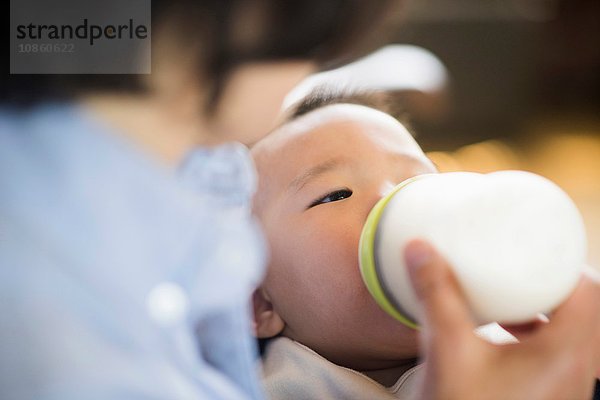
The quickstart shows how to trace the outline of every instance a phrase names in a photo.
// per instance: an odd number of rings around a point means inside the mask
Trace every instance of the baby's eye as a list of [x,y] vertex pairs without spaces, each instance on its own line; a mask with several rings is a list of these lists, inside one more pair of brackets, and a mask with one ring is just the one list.
[[348,198],[352,195],[352,191],[348,189],[339,189],[341,190],[336,190],[314,201],[310,204],[308,208],[312,208],[313,207],[321,204],[333,202],[341,200]]

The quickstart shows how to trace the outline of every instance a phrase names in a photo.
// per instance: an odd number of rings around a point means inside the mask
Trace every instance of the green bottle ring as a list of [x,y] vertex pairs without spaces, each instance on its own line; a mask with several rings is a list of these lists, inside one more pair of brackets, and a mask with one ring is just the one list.
[[382,285],[377,269],[374,251],[378,224],[387,204],[396,193],[409,184],[429,174],[425,174],[410,178],[402,182],[383,198],[378,201],[369,214],[362,231],[359,244],[359,261],[361,274],[364,282],[368,290],[379,306],[386,312],[404,325],[414,329],[419,330],[418,324],[409,317],[403,314],[392,302],[388,297]]

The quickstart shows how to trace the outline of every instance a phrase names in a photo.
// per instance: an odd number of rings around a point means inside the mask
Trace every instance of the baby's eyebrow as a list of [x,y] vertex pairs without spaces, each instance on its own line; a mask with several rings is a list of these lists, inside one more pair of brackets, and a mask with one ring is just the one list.
[[348,160],[341,158],[334,159],[328,160],[315,166],[308,169],[304,172],[291,181],[288,187],[288,191],[293,189],[297,192],[298,191],[311,180],[316,178],[321,175],[336,168],[338,168]]

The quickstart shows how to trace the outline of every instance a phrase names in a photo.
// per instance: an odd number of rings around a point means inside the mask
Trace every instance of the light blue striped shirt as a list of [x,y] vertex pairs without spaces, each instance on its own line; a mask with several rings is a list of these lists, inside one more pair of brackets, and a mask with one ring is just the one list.
[[199,149],[190,155],[177,175],[162,166],[77,106],[52,104],[24,112],[0,108],[0,399],[250,399],[263,398],[255,371],[256,345],[250,334],[249,296],[262,277],[266,249],[259,229],[249,212],[249,201],[255,188],[255,174],[245,147],[233,144],[210,149]]

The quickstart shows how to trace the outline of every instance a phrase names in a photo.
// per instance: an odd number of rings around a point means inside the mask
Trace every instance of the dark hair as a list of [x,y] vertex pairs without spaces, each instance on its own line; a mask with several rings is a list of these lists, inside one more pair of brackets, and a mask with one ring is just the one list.
[[[324,67],[347,61],[360,55],[381,37],[373,33],[381,31],[381,20],[394,1],[392,0],[171,0],[152,0],[152,53],[156,55],[155,48],[163,36],[167,36],[193,56],[200,74],[206,78],[209,94],[209,107],[213,107],[218,100],[230,72],[239,64],[250,61],[297,59],[314,60]],[[71,98],[76,95],[94,91],[144,91],[145,87],[140,75],[9,75],[6,69],[0,79],[0,103],[33,103],[48,99]]]
[[329,105],[338,104],[353,104],[365,106],[385,113],[393,117],[403,124],[408,130],[412,132],[407,114],[400,100],[402,97],[402,93],[391,91],[359,90],[337,89],[327,86],[319,86],[299,101],[290,107],[286,113],[284,124],[309,113]]

